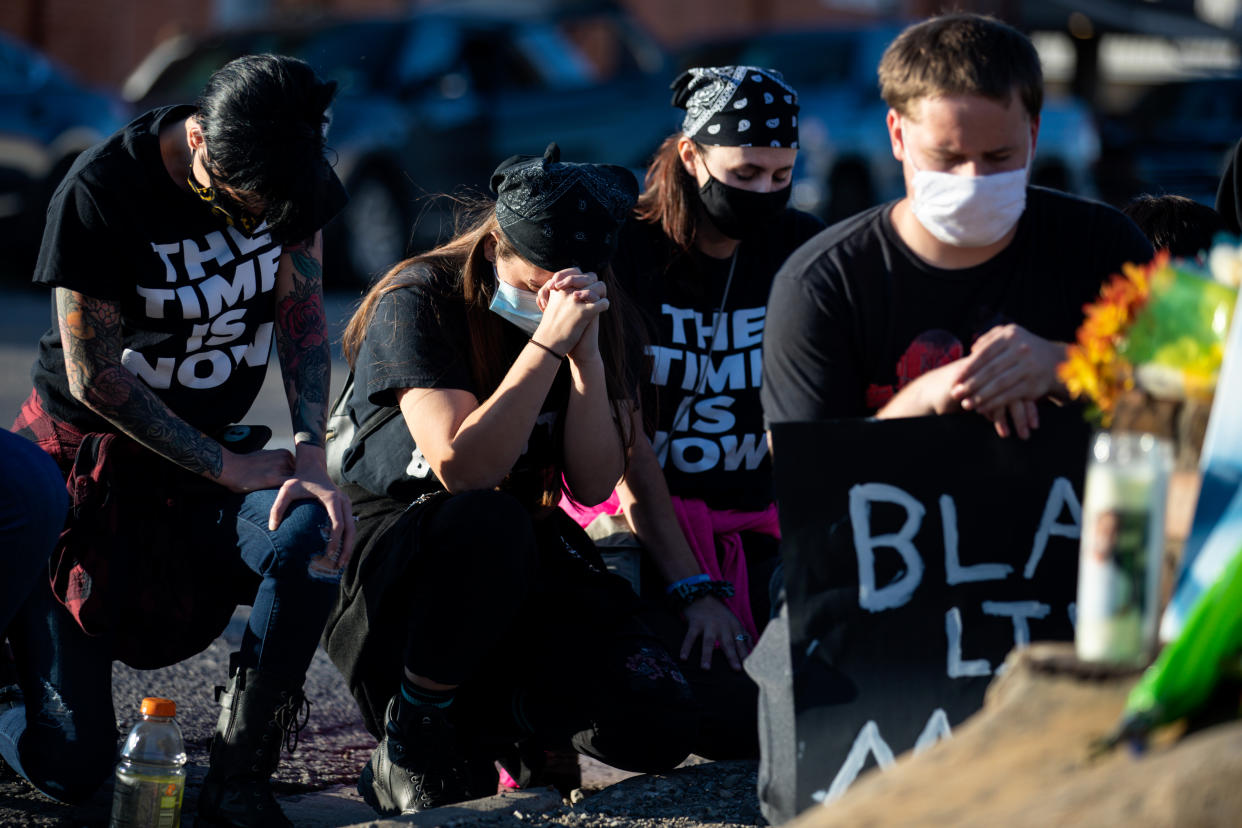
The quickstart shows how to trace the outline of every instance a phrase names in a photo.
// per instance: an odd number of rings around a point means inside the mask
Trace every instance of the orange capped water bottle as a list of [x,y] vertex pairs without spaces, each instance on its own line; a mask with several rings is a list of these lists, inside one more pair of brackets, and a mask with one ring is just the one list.
[[143,700],[141,707],[142,718],[131,730],[121,751],[121,759],[116,769],[115,790],[109,828],[176,828],[179,824],[186,772],[186,758],[181,731],[174,718],[176,711],[175,702],[167,699],[148,697]]

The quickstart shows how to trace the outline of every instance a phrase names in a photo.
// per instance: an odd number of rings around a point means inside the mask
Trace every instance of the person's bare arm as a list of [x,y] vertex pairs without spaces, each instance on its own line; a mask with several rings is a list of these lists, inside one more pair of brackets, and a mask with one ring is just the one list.
[[887,419],[945,414],[960,411],[960,404],[952,397],[951,390],[957,384],[965,362],[964,358],[926,372],[902,388],[876,414],[877,419]]
[[453,492],[492,488],[498,485],[517,463],[561,363],[529,343],[519,354],[495,392],[481,403],[470,391],[448,388],[405,388],[396,391],[397,400],[410,433],[434,473],[448,491]]
[[322,291],[321,238],[317,233],[314,238],[285,248],[278,267],[277,278],[275,338],[296,444],[323,447],[330,378],[331,356]]
[[[495,487],[509,473],[521,455],[562,362],[545,348],[563,356],[575,347],[592,319],[607,308],[607,298],[579,302],[570,292],[552,290],[540,324],[532,338],[544,347],[528,343],[519,353],[494,392],[481,402],[469,391],[445,388],[407,388],[396,391],[399,407],[414,440],[438,479],[451,492]],[[613,440],[620,461],[620,445]]]
[[239,456],[223,448],[218,442],[174,413],[148,386],[122,364],[122,328],[119,302],[95,299],[67,288],[56,288],[55,299],[70,393],[79,401],[144,446],[192,472],[221,483],[233,491],[243,492],[278,486],[293,469],[289,452],[271,451]]
[[321,234],[317,233],[310,240],[285,247],[277,269],[275,337],[295,440],[295,463],[292,477],[283,483],[271,510],[268,525],[277,527],[289,506],[299,499],[314,499],[322,503],[328,514],[332,528],[328,549],[338,568],[344,567],[352,553],[354,530],[350,500],[332,481],[327,472],[324,444],[330,377],[331,355],[322,293]]
[[1057,395],[1061,388],[1055,368],[1063,358],[1065,346],[1036,336],[1015,325],[994,327],[980,338],[967,356],[922,375],[903,388],[875,416],[882,419],[973,411],[990,420],[1000,436],[1007,437],[1014,433],[1026,440],[1039,425],[1037,400]]
[[[597,314],[588,323],[578,341],[568,352],[571,380],[563,442],[564,452],[564,478],[573,497],[585,505],[595,505],[609,498],[626,468],[624,443],[617,432],[618,427],[627,431],[632,428],[631,406],[627,402],[623,409],[609,399],[605,370],[598,342],[599,318]],[[546,304],[555,290],[591,303],[608,304],[606,285],[592,273],[578,274],[559,273],[539,292]]]
[[[627,522],[666,580],[671,583],[702,573],[702,568],[689,545],[673,510],[667,485],[652,446],[642,430],[641,415],[636,411],[632,417],[636,437],[629,454],[629,467],[617,487],[617,493]],[[749,653],[751,642],[737,638],[746,633],[740,621],[724,603],[713,596],[705,596],[690,604],[683,612],[688,625],[679,653],[683,660],[688,658],[695,641],[702,637],[701,665],[703,669],[710,669],[714,646],[717,641],[733,669],[741,670],[741,661]]]

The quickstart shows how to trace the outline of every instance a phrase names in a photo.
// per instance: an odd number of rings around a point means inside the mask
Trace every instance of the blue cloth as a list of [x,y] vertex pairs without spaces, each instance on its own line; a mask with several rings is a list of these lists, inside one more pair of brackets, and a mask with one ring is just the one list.
[[[44,793],[64,802],[78,802],[88,797],[111,775],[116,758],[117,736],[111,689],[112,656],[108,636],[88,637],[54,597],[45,579],[31,594],[10,628],[10,638],[17,659],[20,685],[26,700],[26,728],[19,741],[23,775]],[[276,531],[267,530],[268,515],[277,491],[267,490],[203,500],[203,508],[217,513],[219,521],[235,520],[239,558],[262,578],[242,642],[240,665],[255,668],[292,687],[301,686],[322,629],[336,598],[339,578],[312,575],[307,569],[311,559],[325,550],[330,526],[325,509],[316,501],[300,501],[292,506]]]
[[284,683],[300,685],[318,643],[319,637],[337,597],[341,573],[326,577],[308,568],[309,560],[324,553],[330,537],[331,525],[325,509],[316,501],[300,501],[294,504],[275,531],[268,530],[268,518],[277,490],[262,490],[245,495],[236,515],[240,556],[247,566],[262,577],[242,641],[240,664],[276,677]]
[[41,574],[64,524],[68,502],[64,481],[52,458],[25,438],[4,430],[0,432],[0,631],[4,630]]

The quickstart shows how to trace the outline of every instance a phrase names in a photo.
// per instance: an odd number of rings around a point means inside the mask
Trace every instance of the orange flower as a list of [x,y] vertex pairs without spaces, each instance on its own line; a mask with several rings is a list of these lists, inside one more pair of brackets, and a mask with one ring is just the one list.
[[1122,274],[1116,274],[1100,289],[1100,298],[1084,307],[1085,318],[1077,333],[1077,343],[1068,347],[1066,361],[1058,367],[1058,376],[1074,399],[1086,398],[1091,404],[1088,414],[1107,428],[1120,395],[1134,386],[1132,365],[1117,351],[1135,317],[1149,298],[1153,279],[1169,262],[1168,252],[1162,252],[1146,265],[1123,264]]
[[1058,366],[1058,377],[1064,384],[1072,397],[1077,398],[1085,394],[1091,397],[1097,396],[1099,376],[1094,363],[1084,348],[1072,344],[1067,350],[1067,360]]
[[1102,302],[1088,306],[1088,314],[1078,333],[1079,341],[1086,345],[1090,344],[1111,343],[1121,334],[1130,320],[1126,308],[1117,304]]

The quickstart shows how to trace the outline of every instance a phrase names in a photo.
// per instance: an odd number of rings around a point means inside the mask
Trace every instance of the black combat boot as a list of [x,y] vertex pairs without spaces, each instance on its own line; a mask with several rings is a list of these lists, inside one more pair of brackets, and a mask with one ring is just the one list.
[[309,714],[309,704],[299,686],[294,687],[274,682],[254,669],[239,669],[231,658],[231,675],[227,687],[217,687],[217,698],[222,708],[210,749],[210,766],[199,795],[197,827],[206,828],[293,828],[293,824],[282,813],[271,789],[270,777],[275,772],[282,746],[291,752],[296,748],[298,734]]
[[495,794],[497,787],[497,773],[493,764],[484,758],[467,758],[445,711],[435,706],[401,703],[395,695],[390,701],[386,710],[384,735],[361,774],[357,787],[366,802],[382,816],[421,811],[470,799]]

